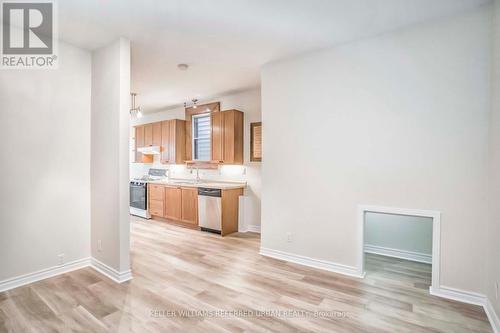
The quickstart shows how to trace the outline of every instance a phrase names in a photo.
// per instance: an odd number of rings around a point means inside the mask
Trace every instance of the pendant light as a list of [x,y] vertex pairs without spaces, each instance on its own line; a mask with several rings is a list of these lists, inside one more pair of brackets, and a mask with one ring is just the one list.
[[137,93],[131,93],[131,98],[132,100],[131,104],[132,106],[130,110],[130,114],[131,116],[135,116],[136,118],[140,118],[142,117],[142,113],[139,106],[136,107],[136,99]]

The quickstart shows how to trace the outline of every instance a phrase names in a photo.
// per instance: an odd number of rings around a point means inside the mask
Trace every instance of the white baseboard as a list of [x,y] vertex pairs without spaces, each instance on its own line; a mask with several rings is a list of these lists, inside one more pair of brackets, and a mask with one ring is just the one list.
[[364,273],[360,272],[356,267],[349,266],[328,261],[316,259],[294,254],[289,253],[281,251],[260,247],[260,253],[261,255],[294,263],[306,266],[342,274],[354,277],[360,278],[364,278]]
[[121,272],[103,263],[95,258],[91,258],[91,267],[100,273],[106,276],[112,280],[118,283],[122,283],[132,279],[132,274],[131,270],[123,271]]
[[432,255],[422,253],[403,250],[397,249],[378,246],[374,245],[366,244],[364,247],[364,252],[376,254],[391,257],[403,259],[418,262],[432,264]]
[[9,279],[0,281],[0,292],[6,291],[12,289],[25,285],[49,278],[62,274],[86,267],[90,266],[91,258],[83,258],[60,265],[51,267],[46,269],[23,275]]
[[477,293],[465,291],[445,286],[442,286],[438,288],[430,288],[431,295],[445,298],[470,304],[482,306],[485,312],[492,327],[494,333],[500,333],[500,321],[490,301],[485,295]]
[[261,231],[261,227],[258,225],[249,225],[241,228],[239,228],[238,232],[242,232],[243,233],[247,232],[260,233]]
[[465,303],[483,306],[486,302],[487,299],[486,296],[478,293],[471,292],[445,286],[441,286],[437,288],[430,288],[430,294],[432,295],[441,297]]
[[[335,263],[330,261],[320,260],[276,250],[261,247],[260,254],[265,256],[311,267],[360,278],[364,278],[364,273],[359,272],[355,267]],[[492,305],[486,296],[482,294],[460,290],[459,289],[443,286],[438,287],[440,288],[430,288],[430,294],[436,296],[466,303],[482,306],[484,309],[491,325],[494,333],[500,333],[500,322],[498,317],[494,310]]]
[[261,229],[260,225],[248,225],[246,228],[246,232],[250,232],[259,233],[261,232]]
[[132,279],[132,275],[130,270],[123,272],[119,272],[94,258],[83,258],[60,265],[41,270],[31,273],[12,278],[6,280],[0,281],[0,292],[2,292],[52,277],[87,267],[91,267],[100,273],[108,277],[117,283],[121,283]]
[[491,303],[488,298],[485,304],[484,305],[484,309],[486,313],[493,330],[494,333],[500,333],[500,320],[495,311]]

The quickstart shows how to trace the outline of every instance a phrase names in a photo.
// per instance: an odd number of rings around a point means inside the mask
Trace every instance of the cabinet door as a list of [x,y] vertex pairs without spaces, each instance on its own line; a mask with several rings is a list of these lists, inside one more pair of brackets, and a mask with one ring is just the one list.
[[224,131],[223,122],[224,116],[224,112],[218,112],[216,113],[212,113],[211,118],[211,154],[212,152],[211,160],[217,162],[223,162],[223,153]]
[[144,126],[144,145],[145,147],[152,146],[153,142],[153,124],[147,124],[145,125]]
[[243,129],[244,125],[243,118],[243,114],[241,111],[233,110],[223,112],[224,116],[222,120],[223,126],[223,162],[227,164],[243,164]]
[[144,147],[144,126],[139,126],[135,127],[135,162],[137,163],[141,163],[142,161],[142,153],[138,152],[138,148],[143,147]]
[[161,122],[157,122],[152,124],[152,145],[155,146],[161,146],[162,124]]
[[165,121],[161,122],[161,163],[170,163],[170,121],[166,120],[168,121]]
[[181,220],[182,202],[182,195],[181,188],[173,187],[165,187],[165,217],[176,220]]
[[168,149],[169,151],[169,162],[175,164],[176,162],[176,144],[177,140],[176,133],[176,122],[175,120],[171,120],[170,122],[169,120],[169,129],[170,127],[169,134],[170,136]]
[[149,198],[152,200],[156,200],[163,201],[164,199],[164,186],[160,185],[153,184],[149,184],[148,191]]
[[244,113],[240,111],[234,110],[234,123],[232,124],[233,130],[233,157],[232,164],[244,164]]
[[150,214],[156,216],[164,217],[164,201],[150,199],[149,206]]
[[175,126],[175,145],[174,152],[173,163],[177,164],[181,164],[185,163],[186,159],[186,144],[185,146],[186,138],[186,128],[185,121],[181,120],[174,120]]
[[181,188],[182,196],[182,221],[193,224],[198,225],[198,192],[197,188]]
[[230,164],[234,164],[234,150],[235,144],[234,140],[235,134],[234,130],[235,116],[234,112],[230,111],[225,111],[224,116],[222,121],[223,125],[223,155],[222,153],[224,163]]

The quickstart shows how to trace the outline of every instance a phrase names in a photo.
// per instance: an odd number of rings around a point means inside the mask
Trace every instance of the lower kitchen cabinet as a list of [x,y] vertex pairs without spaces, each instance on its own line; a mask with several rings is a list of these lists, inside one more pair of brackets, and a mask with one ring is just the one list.
[[180,187],[165,187],[165,217],[170,219],[177,220],[181,220],[182,216],[182,191]]
[[194,225],[198,225],[198,207],[197,188],[172,187],[164,186],[164,215],[153,214],[152,208],[150,208],[152,215],[162,216],[166,218],[187,223]]
[[164,186],[153,184],[148,184],[148,192],[149,202],[148,202],[150,214],[157,216],[164,217],[165,212],[164,209],[164,203],[165,193]]
[[198,226],[198,188],[181,188],[181,200],[182,206],[181,213],[183,222],[190,223]]
[[[198,192],[198,188],[194,187],[187,187],[173,186],[154,184],[148,184],[148,203],[151,216],[158,218],[164,218],[181,223],[187,226],[197,227],[199,223]],[[239,198],[243,193],[243,189],[228,189],[221,191],[220,212],[220,224],[221,235],[224,236],[238,231]]]
[[150,199],[149,206],[150,214],[156,216],[164,217],[164,201]]
[[243,195],[243,189],[231,189],[227,190],[222,190],[221,207],[222,211],[221,222],[221,235],[224,236],[238,231],[239,202],[239,197]]

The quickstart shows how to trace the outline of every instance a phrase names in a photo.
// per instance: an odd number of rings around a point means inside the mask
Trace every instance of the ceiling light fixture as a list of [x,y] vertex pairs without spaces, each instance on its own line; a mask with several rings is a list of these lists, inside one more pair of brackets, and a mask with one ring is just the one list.
[[137,93],[131,93],[131,100],[132,98],[131,104],[132,106],[130,110],[130,114],[131,116],[135,116],[137,118],[141,118],[143,114],[142,113],[139,106],[136,107],[136,99]]
[[178,64],[177,67],[178,69],[182,71],[186,71],[189,67],[190,66],[184,63],[180,63],[182,64]]
[[195,109],[199,106],[198,105],[199,100],[197,99],[193,99],[189,102],[184,102],[184,108],[191,108]]

